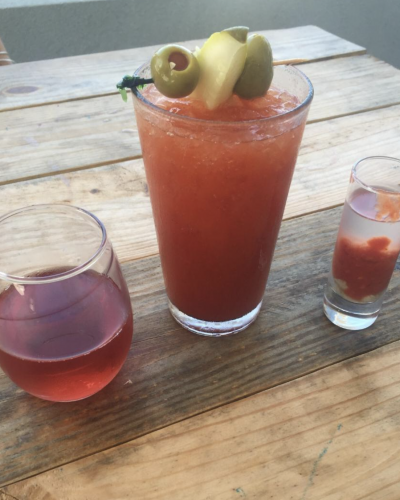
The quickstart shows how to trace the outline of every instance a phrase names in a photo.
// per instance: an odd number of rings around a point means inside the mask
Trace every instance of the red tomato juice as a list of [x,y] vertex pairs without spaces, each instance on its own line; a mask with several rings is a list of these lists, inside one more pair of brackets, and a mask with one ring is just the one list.
[[357,301],[361,301],[367,297],[377,296],[385,291],[391,278],[396,262],[398,255],[398,251],[394,250],[390,251],[389,248],[391,241],[388,237],[383,236],[371,238],[364,243],[360,243],[354,242],[350,239],[342,236],[337,241],[333,261],[333,275],[336,280],[340,280],[345,283],[344,292],[349,298]]
[[293,95],[274,89],[261,98],[246,101],[236,96],[217,109],[210,111],[199,101],[169,99],[159,94],[152,84],[143,90],[143,96],[165,112],[135,98],[134,103],[159,245],[163,273],[169,299],[179,310],[192,317],[207,321],[221,322],[241,317],[253,310],[262,300],[306,119],[306,109],[291,120],[276,116],[295,108],[300,103]]
[[356,302],[372,302],[378,299],[385,291],[389,284],[399,253],[400,247],[399,226],[400,222],[399,201],[399,196],[394,193],[374,191],[372,187],[371,191],[367,189],[355,189],[345,202],[338,236],[335,247],[332,263],[332,275],[335,282],[335,288],[344,298]]

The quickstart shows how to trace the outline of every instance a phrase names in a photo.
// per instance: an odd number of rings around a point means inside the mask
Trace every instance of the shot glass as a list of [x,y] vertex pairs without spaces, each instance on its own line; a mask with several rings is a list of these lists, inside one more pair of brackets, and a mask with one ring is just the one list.
[[71,401],[85,398],[101,390],[116,376],[125,360],[131,344],[133,325],[133,318],[128,290],[117,259],[107,235],[105,227],[97,217],[82,209],[64,205],[36,205],[12,212],[0,218],[1,243],[0,262],[0,366],[10,379],[27,392],[40,398],[53,401]]
[[388,157],[375,156],[362,159],[356,163],[352,169],[350,180],[334,251],[331,270],[324,294],[324,311],[329,320],[336,325],[345,329],[358,330],[366,328],[373,324],[377,318],[400,251],[400,160]]

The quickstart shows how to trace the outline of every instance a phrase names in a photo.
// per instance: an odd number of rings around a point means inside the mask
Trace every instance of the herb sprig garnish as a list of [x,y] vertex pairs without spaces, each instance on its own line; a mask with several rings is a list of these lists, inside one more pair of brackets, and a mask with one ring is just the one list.
[[127,94],[126,89],[128,88],[135,93],[137,88],[143,88],[144,85],[149,84],[154,82],[152,78],[141,78],[139,77],[126,75],[116,86],[118,90],[121,95],[124,102],[127,102]]

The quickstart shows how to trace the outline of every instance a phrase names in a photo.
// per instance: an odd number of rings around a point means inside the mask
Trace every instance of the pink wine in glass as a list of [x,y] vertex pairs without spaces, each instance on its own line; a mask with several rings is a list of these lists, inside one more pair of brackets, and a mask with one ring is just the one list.
[[[69,401],[82,399],[96,393],[111,381],[119,371],[128,353],[132,339],[133,321],[129,295],[118,264],[114,269],[120,287],[108,276],[89,270],[66,279],[44,284],[30,284],[26,285],[12,284],[0,294],[0,365],[7,375],[24,390],[43,399],[55,401]],[[65,271],[53,269],[38,276],[46,276]]]

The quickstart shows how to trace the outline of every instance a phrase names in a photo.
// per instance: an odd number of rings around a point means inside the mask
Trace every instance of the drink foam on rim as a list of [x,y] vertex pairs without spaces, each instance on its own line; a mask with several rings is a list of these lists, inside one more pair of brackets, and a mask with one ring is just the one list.
[[194,118],[219,121],[240,121],[255,120],[279,115],[295,109],[300,103],[299,99],[295,96],[286,91],[271,87],[268,91],[265,96],[252,99],[244,99],[234,94],[225,102],[215,109],[209,111],[203,101],[197,100],[193,100],[191,96],[180,98],[169,98],[160,93],[154,85],[148,85],[143,89],[142,94],[148,101],[161,108],[179,115]]

